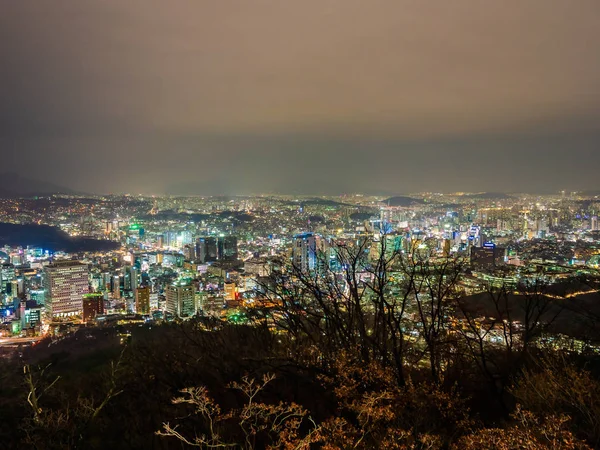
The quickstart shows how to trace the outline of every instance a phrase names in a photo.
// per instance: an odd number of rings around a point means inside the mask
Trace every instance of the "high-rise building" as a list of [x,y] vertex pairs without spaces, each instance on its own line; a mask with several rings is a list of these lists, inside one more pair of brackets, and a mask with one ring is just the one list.
[[217,246],[217,239],[214,237],[201,237],[197,239],[196,246],[196,257],[197,261],[201,263],[213,261],[217,260],[218,255]]
[[150,314],[150,289],[147,285],[143,287],[136,288],[135,295],[135,301],[136,313],[141,314]]
[[89,293],[83,295],[82,301],[83,305],[83,321],[86,322],[94,319],[96,316],[104,314],[104,295],[101,293]]
[[9,292],[11,282],[16,279],[16,274],[14,265],[6,263],[0,266],[0,293],[5,293]]
[[220,260],[230,261],[234,261],[238,259],[237,238],[238,237],[229,235],[230,236],[222,236],[218,238],[217,258]]
[[195,300],[194,289],[191,284],[181,284],[177,283],[166,287],[166,311],[176,317],[189,317],[195,315]]
[[121,277],[118,275],[116,275],[111,278],[112,283],[111,287],[111,291],[113,295],[113,299],[114,298],[118,299],[121,298]]
[[180,232],[177,238],[177,239],[179,243],[179,248],[180,248],[186,245],[191,245],[193,242],[193,237],[192,232],[188,231],[183,231],[181,232]]
[[205,241],[206,247],[206,257],[207,257],[206,261],[214,261],[218,258],[217,243],[217,239],[213,237],[207,237]]
[[9,287],[9,291],[12,298],[19,298],[20,296],[19,283],[18,279],[13,279],[15,280],[12,280]]
[[541,218],[536,220],[536,237],[541,238],[545,238],[549,232],[548,222],[547,222],[546,218]]
[[316,236],[312,233],[302,233],[294,236],[294,241],[292,253],[292,260],[294,267],[301,271],[310,271],[315,269],[317,260],[317,249]]
[[176,247],[177,245],[177,232],[168,231],[163,234],[163,246],[166,247]]
[[506,255],[506,248],[502,247],[498,247],[491,243],[487,243],[482,247],[476,247],[472,248],[470,258],[471,266],[475,269],[493,269],[503,264],[504,264]]
[[224,285],[225,296],[225,300],[229,300],[231,301],[236,300],[237,288],[236,284],[232,282],[226,282]]
[[449,257],[451,252],[451,240],[449,239],[444,239],[443,248],[443,256],[445,257]]
[[139,284],[139,272],[135,267],[131,267],[130,271],[130,275],[129,286],[131,290],[131,291],[135,291],[137,288]]
[[485,237],[481,233],[481,228],[476,225],[472,225],[468,232],[468,242],[470,247],[481,247],[485,241]]
[[29,291],[29,295],[30,299],[34,301],[39,305],[44,305],[45,303],[45,290],[43,289],[39,289],[37,290],[33,290]]
[[206,251],[205,238],[198,238],[196,241],[195,257],[198,263],[199,262],[204,263],[206,260]]
[[187,244],[189,245],[184,246],[183,250],[184,256],[187,261],[194,261],[196,258],[196,246]]
[[592,216],[591,219],[591,231],[599,231],[599,227],[598,218],[597,216]]
[[45,267],[44,287],[46,292],[46,302],[47,310],[52,317],[61,317],[81,314],[83,306],[82,301],[83,295],[89,292],[88,266],[78,261],[59,261]]

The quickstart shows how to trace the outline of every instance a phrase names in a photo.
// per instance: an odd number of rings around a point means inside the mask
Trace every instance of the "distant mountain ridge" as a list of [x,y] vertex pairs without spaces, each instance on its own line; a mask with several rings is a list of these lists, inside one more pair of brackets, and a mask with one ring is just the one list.
[[482,192],[480,193],[475,193],[465,194],[464,197],[480,199],[499,200],[507,200],[515,198],[509,194],[498,192]]
[[69,188],[48,182],[28,178],[13,172],[5,172],[0,174],[0,198],[7,198],[26,197],[56,194],[76,194],[76,192]]

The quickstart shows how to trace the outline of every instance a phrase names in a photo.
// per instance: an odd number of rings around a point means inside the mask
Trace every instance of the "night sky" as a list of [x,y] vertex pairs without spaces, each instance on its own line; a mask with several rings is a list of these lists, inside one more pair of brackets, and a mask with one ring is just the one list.
[[444,192],[465,191],[551,192],[560,190],[600,189],[600,0],[168,0],[0,0],[0,172],[9,170],[86,192],[113,193],[117,192],[195,194],[303,193],[307,194]]

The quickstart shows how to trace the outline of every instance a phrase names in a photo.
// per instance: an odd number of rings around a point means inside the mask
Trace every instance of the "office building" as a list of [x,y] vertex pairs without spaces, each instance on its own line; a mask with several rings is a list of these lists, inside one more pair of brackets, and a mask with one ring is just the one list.
[[227,261],[234,261],[238,259],[237,237],[229,235],[231,236],[222,236],[218,238],[217,249],[217,259]]
[[493,269],[505,263],[506,248],[496,246],[490,243],[486,243],[483,247],[473,247],[471,250],[470,260],[472,268],[481,270],[482,269]]
[[180,318],[193,316],[195,313],[195,300],[194,289],[191,284],[181,284],[177,283],[167,287],[165,292],[166,296],[166,311],[176,317]]
[[130,276],[129,279],[129,286],[130,290],[135,292],[139,284],[139,279],[140,275],[138,270],[134,267],[131,267],[129,271]]
[[231,301],[236,300],[237,296],[237,287],[235,283],[231,282],[227,282],[224,284],[225,300]]
[[317,259],[317,245],[316,236],[312,233],[302,233],[294,236],[294,241],[292,253],[292,261],[295,268],[303,272],[315,270]]
[[104,295],[101,293],[91,293],[83,295],[83,322],[94,320],[96,316],[104,314]]
[[143,287],[136,288],[135,295],[135,303],[136,313],[141,314],[150,314],[150,289],[147,285]]
[[16,279],[16,274],[14,265],[6,263],[0,266],[0,293],[8,293],[11,288],[11,282]]
[[62,317],[82,314],[83,304],[83,295],[89,292],[88,266],[78,261],[59,261],[45,267],[44,286],[46,293],[46,300],[47,312],[53,317]]
[[[42,314],[42,307],[26,307],[25,312],[24,320],[22,319],[22,328],[26,328],[35,327],[41,324]],[[25,326],[23,326],[24,322]]]
[[196,246],[194,245],[185,245],[183,249],[183,253],[186,261],[194,261],[196,258]]
[[40,305],[44,305],[45,303],[45,290],[43,289],[39,289],[35,290],[31,290],[29,291],[29,295],[30,299],[36,302],[36,304]]
[[196,260],[201,263],[207,262],[216,261],[218,256],[217,245],[217,239],[213,237],[201,237],[197,239],[196,246]]

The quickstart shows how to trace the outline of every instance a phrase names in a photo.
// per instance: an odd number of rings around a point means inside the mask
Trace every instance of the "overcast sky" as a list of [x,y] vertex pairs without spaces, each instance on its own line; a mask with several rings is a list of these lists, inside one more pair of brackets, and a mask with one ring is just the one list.
[[277,192],[286,193],[341,193],[360,192],[405,193],[419,191],[550,191],[600,188],[600,0],[117,0],[0,0],[0,171],[11,170],[87,192],[187,193],[192,194]]

